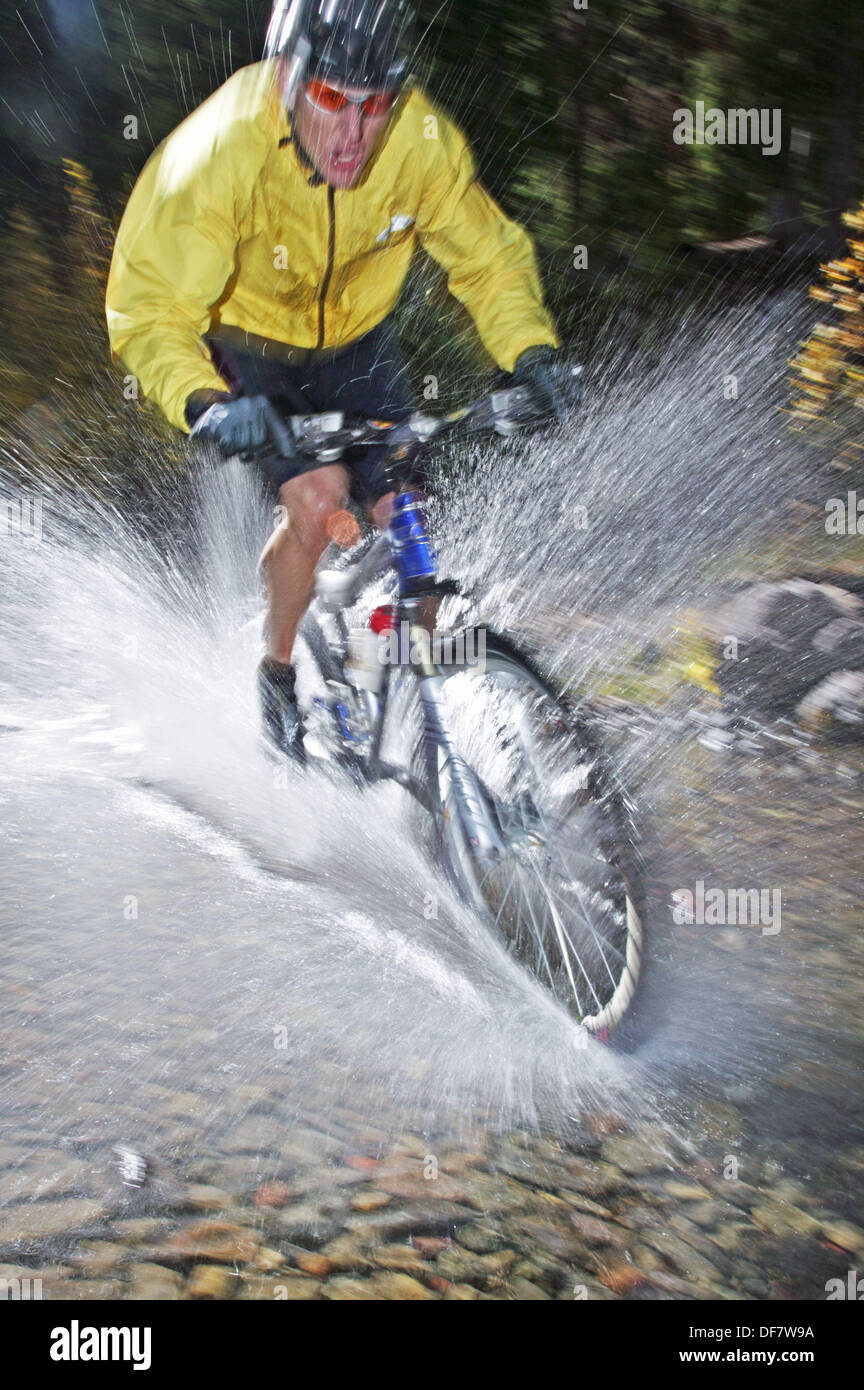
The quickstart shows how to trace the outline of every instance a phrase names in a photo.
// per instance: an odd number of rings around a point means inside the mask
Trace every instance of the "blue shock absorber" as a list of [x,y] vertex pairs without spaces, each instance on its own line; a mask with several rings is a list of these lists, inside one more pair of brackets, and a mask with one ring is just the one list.
[[426,519],[421,496],[418,492],[404,492],[395,497],[390,528],[390,535],[393,557],[399,580],[400,592],[408,594],[422,588],[427,581],[434,579],[437,572],[437,560],[426,527]]

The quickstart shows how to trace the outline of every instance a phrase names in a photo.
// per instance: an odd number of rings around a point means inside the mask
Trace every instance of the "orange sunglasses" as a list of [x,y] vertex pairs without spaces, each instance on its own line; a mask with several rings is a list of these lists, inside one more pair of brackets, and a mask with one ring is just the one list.
[[343,92],[323,82],[313,79],[306,84],[306,96],[312,105],[323,111],[335,114],[345,109],[349,105],[359,105],[367,117],[381,116],[391,111],[398,98],[398,91],[391,91],[372,93],[364,97],[349,97]]

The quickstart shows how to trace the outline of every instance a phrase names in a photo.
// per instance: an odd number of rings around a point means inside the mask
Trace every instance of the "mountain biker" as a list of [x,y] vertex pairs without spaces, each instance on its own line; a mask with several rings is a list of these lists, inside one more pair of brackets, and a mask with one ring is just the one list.
[[333,410],[374,418],[405,419],[416,408],[390,317],[418,243],[446,269],[450,291],[467,307],[491,356],[524,387],[538,419],[556,415],[550,362],[559,343],[542,295],[531,243],[525,231],[507,218],[475,178],[473,157],[462,135],[409,76],[414,19],[409,0],[278,0],[268,29],[268,59],[238,71],[175,130],[150,158],[131,195],[118,234],[107,288],[106,311],[112,350],[174,425],[214,442],[225,455],[258,449],[288,521],[274,530],[263,556],[269,594],[268,652],[257,673],[266,733],[283,752],[302,759],[303,733],[295,693],[292,645],[313,591],[315,567],[328,542],[327,520],[345,507],[352,485],[375,524],[386,527],[391,491],[368,453],[357,463],[322,465],[296,455],[282,413]]

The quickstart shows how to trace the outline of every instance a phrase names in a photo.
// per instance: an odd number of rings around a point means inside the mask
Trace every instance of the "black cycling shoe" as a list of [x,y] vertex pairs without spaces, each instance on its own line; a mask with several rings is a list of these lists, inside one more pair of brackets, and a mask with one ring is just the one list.
[[265,735],[278,751],[299,762],[305,762],[303,726],[295,694],[296,674],[294,666],[266,656],[261,662],[258,669],[258,687]]

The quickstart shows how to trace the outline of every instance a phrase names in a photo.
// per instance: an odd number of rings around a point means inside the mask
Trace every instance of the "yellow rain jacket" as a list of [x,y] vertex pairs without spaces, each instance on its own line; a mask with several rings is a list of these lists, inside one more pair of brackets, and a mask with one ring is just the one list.
[[501,368],[510,371],[522,350],[541,343],[557,346],[556,331],[544,305],[531,242],[523,229],[507,218],[476,179],[472,155],[462,135],[415,85],[406,87],[384,139],[352,190],[333,190],[316,179],[291,141],[291,122],[279,96],[272,63],[260,63],[240,70],[190,115],[154,152],[132,192],[117,237],[105,300],[112,350],[174,425],[187,429],[183,408],[191,391],[224,388],[202,338],[224,326],[304,348],[342,347],[371,330],[394,308],[417,242],[447,270],[450,291],[468,307],[484,343]]

